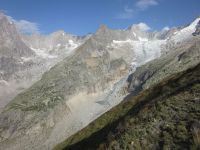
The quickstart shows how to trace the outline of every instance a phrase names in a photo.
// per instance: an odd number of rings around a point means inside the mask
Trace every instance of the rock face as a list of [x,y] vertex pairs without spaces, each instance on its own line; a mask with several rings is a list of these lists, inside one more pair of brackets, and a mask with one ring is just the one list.
[[7,19],[7,17],[2,14],[0,14],[0,110],[6,104],[8,99],[10,100],[10,99],[14,97],[10,95],[14,85],[10,86],[8,82],[12,77],[13,75],[23,69],[28,69],[33,64],[31,61],[27,62],[22,62],[22,58],[29,57],[34,57],[35,53],[21,40],[20,35],[17,31],[15,26],[12,22]]
[[0,55],[5,57],[8,56],[16,58],[28,56],[30,56],[34,55],[34,52],[29,49],[23,42],[20,37],[20,35],[17,31],[15,25],[7,19],[7,17],[2,14],[0,14]]
[[[50,149],[58,143],[88,124],[88,121],[94,119],[117,103],[117,98],[122,95],[120,89],[116,89],[113,84],[119,84],[120,79],[127,74],[128,68],[127,63],[122,59],[111,59],[110,55],[103,45],[94,38],[91,38],[77,49],[74,55],[69,58],[67,58],[55,66],[48,72],[43,75],[42,79],[25,92],[18,95],[15,99],[10,102],[2,113],[0,118],[1,118],[0,124],[2,131],[1,147],[10,149],[14,146],[17,149]],[[12,139],[12,143],[8,144],[7,139]],[[17,125],[14,130],[12,124]],[[116,101],[112,98],[116,96]],[[19,140],[24,142],[19,144]],[[19,131],[21,127],[23,130]]]
[[[168,75],[181,71],[199,62],[199,36],[192,36],[197,19],[189,26],[184,28],[171,31],[171,34],[156,32],[139,31],[137,26],[133,26],[126,30],[112,30],[103,25],[99,28],[95,34],[82,38],[67,35],[63,32],[58,32],[54,33],[49,36],[35,35],[30,36],[22,35],[20,37],[27,46],[34,52],[35,56],[31,61],[41,64],[45,62],[45,66],[37,65],[33,65],[29,78],[35,75],[40,69],[44,71],[38,75],[43,74],[41,79],[26,90],[17,95],[14,99],[7,104],[0,115],[0,147],[5,150],[40,149],[44,150],[51,149],[57,144],[61,142],[84,127],[117,104],[127,95],[127,83],[126,81],[130,73],[134,72],[130,78],[129,90],[136,93],[141,90],[147,88]],[[24,76],[24,70],[17,74]],[[70,50],[70,57],[69,53],[65,51]],[[26,56],[24,60],[29,59]]]
[[34,56],[34,52],[26,46],[20,38],[20,36],[16,29],[14,24],[7,19],[5,15],[0,14],[0,63],[0,68],[1,72],[0,77],[2,79],[7,79],[11,76],[9,75],[12,74],[19,70],[21,66],[21,65],[19,62],[20,58],[23,57],[30,56]]
[[39,80],[44,72],[48,70],[58,62],[65,58],[73,53],[73,50],[83,43],[90,36],[84,37],[73,36],[60,31],[47,36],[40,35],[36,34],[32,35],[24,35],[18,32],[15,26],[15,24],[4,15],[0,13],[0,110],[11,100],[19,93],[23,91],[29,87],[34,83]]

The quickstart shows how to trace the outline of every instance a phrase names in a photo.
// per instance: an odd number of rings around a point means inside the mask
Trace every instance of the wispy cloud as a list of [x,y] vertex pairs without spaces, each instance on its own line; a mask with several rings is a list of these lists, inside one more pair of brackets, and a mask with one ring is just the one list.
[[116,18],[121,19],[129,19],[133,17],[134,15],[134,10],[133,9],[128,7],[129,6],[124,6],[124,9],[122,13],[118,14]]
[[158,1],[159,0],[137,0],[133,5],[128,7],[127,4],[125,7],[124,5],[123,12],[119,13],[121,14],[118,14],[116,18],[121,19],[130,19],[134,17],[136,13],[137,14],[141,12],[141,11],[145,11],[147,9],[152,6],[155,6],[159,4]]
[[138,9],[143,10],[144,10],[152,6],[158,5],[158,1],[156,0],[140,0],[135,3],[137,4],[135,4]]
[[16,26],[18,29],[20,31],[24,33],[38,33],[39,31],[39,25],[37,23],[26,21],[28,20],[18,20],[20,21],[15,21]]
[[16,20],[11,17],[12,16],[7,16],[7,17],[10,21],[15,22],[13,23],[17,26],[16,27],[20,32],[25,33],[31,34],[32,33],[38,33],[40,32],[39,27],[39,25],[37,23],[28,21],[26,20]]

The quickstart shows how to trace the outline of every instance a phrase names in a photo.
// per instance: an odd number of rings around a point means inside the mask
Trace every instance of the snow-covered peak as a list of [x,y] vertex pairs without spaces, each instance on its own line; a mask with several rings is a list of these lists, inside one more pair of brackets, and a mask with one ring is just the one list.
[[[200,35],[200,22],[199,20],[196,26],[195,32],[191,34],[194,36]],[[200,18],[199,19],[200,21]]]
[[171,40],[175,41],[176,42],[181,42],[188,39],[189,38],[190,38],[194,35],[192,35],[196,30],[196,28],[200,21],[200,18],[195,19],[189,26],[188,26],[184,28],[183,28],[180,30],[176,32],[174,32],[174,36],[172,36]]
[[196,27],[199,23],[200,22],[200,18],[195,19],[189,26],[188,26],[182,29],[181,32],[191,32],[189,33],[195,32],[196,28]]
[[193,21],[190,25],[189,27],[194,28],[196,28],[197,25],[200,24],[200,17],[199,17]]

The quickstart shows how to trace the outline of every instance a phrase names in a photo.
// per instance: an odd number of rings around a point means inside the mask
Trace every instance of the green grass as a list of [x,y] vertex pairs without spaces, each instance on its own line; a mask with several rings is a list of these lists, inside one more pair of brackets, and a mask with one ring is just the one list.
[[26,101],[22,101],[22,103],[11,103],[9,107],[9,109],[18,109],[22,111],[47,111],[49,109],[53,108],[56,104],[57,103],[62,100],[62,97],[58,96],[54,96],[56,97],[46,98],[46,101],[43,101],[35,103],[29,103]]

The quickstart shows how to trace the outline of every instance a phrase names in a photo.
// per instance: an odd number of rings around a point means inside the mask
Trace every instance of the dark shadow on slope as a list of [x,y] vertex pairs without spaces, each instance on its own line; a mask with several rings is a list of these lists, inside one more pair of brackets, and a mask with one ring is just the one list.
[[[116,136],[122,134],[124,131],[123,127],[119,130],[120,129],[117,129],[120,125],[123,126],[124,119],[127,116],[136,116],[140,110],[146,106],[148,104],[152,102],[157,98],[159,97],[159,99],[163,100],[168,97],[178,93],[187,88],[191,87],[193,84],[200,83],[200,65],[197,65],[197,66],[181,73],[174,75],[160,83],[152,88],[141,93],[139,97],[138,102],[123,116],[117,119],[116,121],[112,122],[93,134],[87,138],[86,138],[81,141],[66,147],[65,150],[93,150],[98,148],[101,143],[105,143],[108,139],[110,132],[111,134]],[[123,105],[124,109],[129,100],[131,101],[135,101],[134,97],[137,93],[132,93],[125,98],[126,101],[119,105]],[[84,132],[84,129],[80,131],[80,132]],[[112,140],[112,135],[110,138],[111,142]],[[106,150],[106,147],[102,148]]]

